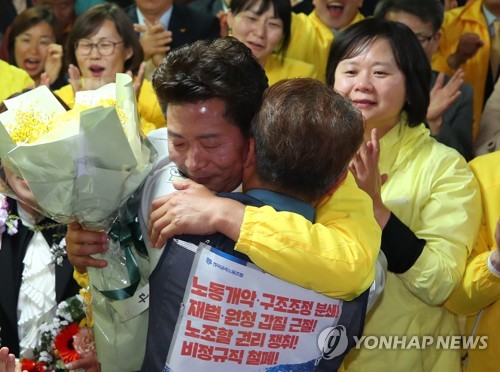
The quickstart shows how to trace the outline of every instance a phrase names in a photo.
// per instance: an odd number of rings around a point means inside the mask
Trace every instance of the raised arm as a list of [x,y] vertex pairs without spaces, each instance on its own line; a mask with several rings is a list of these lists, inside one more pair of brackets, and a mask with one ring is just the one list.
[[170,236],[184,233],[197,234],[206,234],[218,231],[236,240],[236,250],[248,255],[252,261],[266,271],[282,279],[333,297],[349,300],[364,292],[373,282],[375,271],[375,262],[380,248],[380,230],[374,217],[370,198],[356,186],[352,176],[348,175],[347,179],[332,196],[317,207],[316,223],[312,224],[301,216],[286,212],[277,212],[271,207],[246,207],[232,200],[217,197],[201,186],[195,186],[188,180],[182,181],[180,187],[186,190],[156,200],[153,204],[149,223],[151,242],[160,248]]

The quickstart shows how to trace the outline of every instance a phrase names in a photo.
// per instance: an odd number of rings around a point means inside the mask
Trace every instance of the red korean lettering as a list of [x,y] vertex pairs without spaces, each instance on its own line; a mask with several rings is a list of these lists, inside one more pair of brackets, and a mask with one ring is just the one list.
[[238,331],[238,335],[235,342],[235,346],[248,347],[263,347],[265,343],[266,337],[266,333],[259,332],[245,331]]
[[279,352],[273,351],[265,351],[249,350],[245,364],[250,365],[266,365],[270,366],[278,364]]
[[258,329],[277,331],[285,331],[287,325],[288,319],[286,316],[282,316],[271,314],[261,314],[261,318],[264,320],[258,323]]
[[223,301],[225,292],[225,285],[219,283],[211,282],[210,281],[208,297],[213,300],[219,302]]
[[198,283],[198,277],[196,276],[194,276],[192,284],[191,293],[197,295],[201,297],[207,297],[207,290],[208,290],[207,286],[204,286]]
[[267,344],[267,347],[273,349],[279,349],[277,348],[286,349],[295,349],[297,345],[299,338],[297,335],[281,334],[270,334],[269,336],[269,340]]
[[311,333],[315,331],[317,323],[317,320],[313,319],[297,318],[292,318],[289,327],[289,332]]

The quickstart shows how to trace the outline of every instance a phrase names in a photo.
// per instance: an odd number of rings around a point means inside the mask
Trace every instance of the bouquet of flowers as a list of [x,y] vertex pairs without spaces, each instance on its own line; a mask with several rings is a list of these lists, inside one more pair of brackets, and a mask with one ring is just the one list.
[[[142,357],[137,348],[137,339],[146,337],[148,300],[147,288],[148,260],[141,249],[140,231],[135,220],[137,204],[135,194],[151,171],[157,154],[154,148],[139,132],[140,125],[131,77],[125,74],[117,74],[116,82],[92,91],[77,92],[74,109],[66,112],[59,102],[46,87],[40,87],[5,102],[8,111],[0,114],[0,191],[19,200],[60,223],[79,222],[85,229],[108,232],[110,236],[110,248],[103,258],[108,261],[108,268],[89,270],[91,285],[95,340],[99,362],[106,371],[139,369]],[[134,306],[134,302],[141,302],[140,306]]]
[[83,357],[85,357],[95,352],[95,346],[93,341],[92,332],[86,325],[85,310],[83,299],[80,295],[76,295],[60,303],[56,311],[56,315],[51,323],[44,323],[41,328],[41,336],[39,342],[39,347],[34,350],[34,359],[30,359],[24,358],[20,360],[23,371],[33,372],[44,371],[66,371],[67,364]]

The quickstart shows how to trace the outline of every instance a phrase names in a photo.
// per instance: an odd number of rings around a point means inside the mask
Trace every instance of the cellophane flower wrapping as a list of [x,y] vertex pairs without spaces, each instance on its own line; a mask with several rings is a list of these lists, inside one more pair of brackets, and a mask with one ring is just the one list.
[[[125,74],[117,74],[116,83],[106,85],[94,91],[77,92],[73,110],[66,111],[49,90],[43,86],[6,101],[7,111],[0,115],[0,191],[21,201],[56,221],[67,224],[76,220],[87,230],[107,232],[111,234],[109,251],[97,257],[108,261],[106,269],[89,269],[95,339],[98,358],[104,371],[140,370],[147,327],[147,311],[129,311],[130,303],[122,304],[123,300],[133,296],[147,284],[148,259],[138,247],[140,231],[134,231],[138,190],[149,174],[156,159],[156,152],[147,139],[142,138],[135,94],[131,78]],[[113,296],[124,289],[125,295]],[[14,182],[12,177],[25,183]],[[29,186],[29,193],[22,189]]]

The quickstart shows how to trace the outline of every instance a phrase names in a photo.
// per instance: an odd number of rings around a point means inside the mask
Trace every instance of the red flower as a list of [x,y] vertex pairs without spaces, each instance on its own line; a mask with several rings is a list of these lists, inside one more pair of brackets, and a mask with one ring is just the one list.
[[20,361],[22,366],[22,370],[24,371],[33,372],[46,372],[45,363],[40,363],[36,362],[33,360],[25,358],[22,358]]
[[73,323],[61,330],[61,332],[54,338],[54,349],[60,359],[66,364],[76,360],[80,357],[78,353],[75,349],[73,343],[73,338],[79,331],[79,327],[77,323]]

